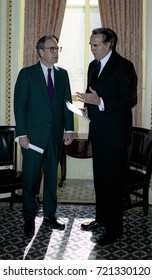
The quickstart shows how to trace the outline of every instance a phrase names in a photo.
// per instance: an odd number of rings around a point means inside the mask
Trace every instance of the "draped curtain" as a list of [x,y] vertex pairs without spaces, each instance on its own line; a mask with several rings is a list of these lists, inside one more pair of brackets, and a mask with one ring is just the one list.
[[53,34],[59,38],[62,25],[63,21],[66,4],[66,0],[25,0],[25,14],[24,41],[24,66],[27,66],[36,63],[38,58],[37,59],[36,44],[40,37],[41,37],[47,34]]
[[142,126],[142,0],[99,0],[99,5],[102,27],[108,27],[112,29],[117,33],[118,37],[118,43],[117,50],[120,54],[133,62],[135,67],[138,78],[138,104],[134,107],[133,112],[133,124],[137,126]]

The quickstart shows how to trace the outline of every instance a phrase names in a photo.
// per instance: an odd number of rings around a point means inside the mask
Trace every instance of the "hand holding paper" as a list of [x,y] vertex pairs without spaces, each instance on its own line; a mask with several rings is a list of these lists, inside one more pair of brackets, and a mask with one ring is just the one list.
[[66,103],[67,108],[74,113],[83,118],[87,121],[90,122],[90,120],[87,115],[86,115],[78,108],[74,105],[68,101]]
[[[44,150],[30,143],[29,144],[29,148],[42,154],[44,153]],[[15,140],[15,142],[19,143],[19,137],[16,137]]]

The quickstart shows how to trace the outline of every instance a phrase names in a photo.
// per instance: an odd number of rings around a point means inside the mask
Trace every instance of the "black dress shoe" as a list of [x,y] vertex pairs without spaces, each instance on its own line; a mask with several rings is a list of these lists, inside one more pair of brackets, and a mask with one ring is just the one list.
[[122,233],[119,233],[114,235],[110,235],[106,233],[105,233],[98,239],[97,244],[98,244],[102,246],[104,246],[115,243],[118,239],[121,239],[122,235]]
[[44,217],[44,222],[49,225],[50,225],[52,229],[64,230],[65,228],[65,224],[62,224],[57,221],[56,218],[50,218]]
[[102,222],[98,222],[95,220],[96,221],[87,222],[83,224],[81,224],[81,229],[88,231],[92,231],[97,229],[103,227],[103,223]]
[[24,233],[27,235],[34,235],[35,231],[35,220],[34,219],[30,219],[30,220],[25,221],[24,228]]

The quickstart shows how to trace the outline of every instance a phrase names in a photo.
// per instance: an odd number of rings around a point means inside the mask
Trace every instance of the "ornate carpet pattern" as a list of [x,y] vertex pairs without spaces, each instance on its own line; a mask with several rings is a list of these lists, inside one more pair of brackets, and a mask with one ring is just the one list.
[[58,187],[58,202],[70,203],[89,204],[95,203],[95,196],[93,184],[93,180],[82,180],[84,179],[77,180],[67,179],[64,183],[62,188]]
[[67,225],[64,231],[52,230],[47,226],[43,224],[43,215],[41,206],[36,219],[36,232],[34,238],[26,237],[23,233],[22,205],[16,203],[11,211],[8,204],[9,203],[0,203],[0,259],[3,260],[54,260],[107,260],[138,260],[152,260],[152,224],[151,207],[150,210],[150,215],[144,218],[142,209],[138,208],[126,211],[124,214],[124,232],[123,237],[112,245],[101,247],[96,244],[96,240],[101,234],[101,229],[94,232],[87,232],[80,230],[81,223],[94,219],[95,211],[95,205],[64,204],[62,203],[58,205],[57,214],[58,218]]

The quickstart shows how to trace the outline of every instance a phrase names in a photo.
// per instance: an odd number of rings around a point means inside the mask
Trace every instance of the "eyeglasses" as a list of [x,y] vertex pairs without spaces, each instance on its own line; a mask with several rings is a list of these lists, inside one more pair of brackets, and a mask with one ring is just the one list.
[[61,52],[62,51],[62,47],[46,47],[48,48],[43,48],[43,50],[48,49],[51,53],[55,53],[53,52],[57,51]]

